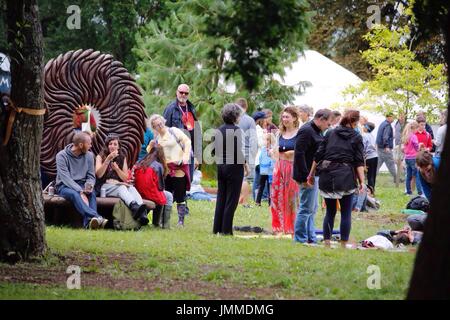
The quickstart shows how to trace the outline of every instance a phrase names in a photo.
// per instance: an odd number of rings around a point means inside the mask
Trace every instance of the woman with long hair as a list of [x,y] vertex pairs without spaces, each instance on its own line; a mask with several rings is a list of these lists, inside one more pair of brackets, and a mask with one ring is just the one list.
[[[190,173],[189,162],[191,158],[191,139],[181,130],[175,127],[168,127],[165,125],[166,121],[161,115],[156,114],[151,116],[149,121],[151,125],[153,133],[155,134],[155,141],[151,145],[160,145],[164,152],[169,170],[169,172],[165,179],[166,190],[172,192],[174,200],[177,204],[178,218],[178,226],[183,227],[185,217],[188,213],[188,209],[186,203],[186,194],[190,189]],[[152,148],[149,144],[148,152]]]
[[149,153],[139,162],[134,166],[132,171],[136,188],[145,200],[146,199],[152,201],[157,205],[153,212],[152,224],[157,227],[159,226],[166,229],[170,229],[170,219],[173,202],[173,194],[165,190],[165,179],[169,171],[166,161],[163,149],[161,146],[154,145],[154,143],[151,143],[151,148]]
[[293,165],[296,136],[299,126],[299,116],[297,107],[293,106],[287,106],[281,114],[279,129],[278,143],[276,147],[269,150],[269,155],[276,161],[273,173],[273,180],[271,188],[271,203],[272,225],[273,232],[279,234],[293,234],[296,214],[299,203],[299,187],[293,178]]
[[419,178],[418,177],[418,171],[416,167],[416,157],[419,150],[419,142],[416,133],[420,125],[415,121],[407,124],[403,132],[401,142],[402,140],[402,149],[404,153],[405,157],[406,169],[406,195],[412,195],[412,187],[411,187],[413,179],[415,180],[418,193],[422,195],[422,190]]
[[[314,177],[316,168],[319,170],[319,186],[320,194],[324,197],[326,204],[326,213],[323,224],[324,240],[326,246],[330,246],[331,235],[333,230],[335,216],[337,212],[337,200],[338,198],[341,210],[341,223],[340,227],[341,241],[341,246],[345,248],[349,238],[351,227],[352,197],[355,191],[363,192],[364,187],[364,149],[362,137],[356,130],[360,119],[360,113],[356,110],[347,110],[344,114],[339,126],[333,130],[328,131],[315,156],[314,161],[309,177]],[[357,179],[359,182],[359,187],[357,184]]]
[[[416,164],[418,169],[419,175],[418,173],[419,179],[425,196],[430,203],[432,199],[432,190],[433,186],[436,182],[438,168],[440,164],[440,157],[434,157],[428,150],[423,150],[418,153],[416,159]],[[413,230],[423,231],[424,229],[425,222],[430,211],[424,214],[419,214],[409,215],[407,219],[408,223]]]
[[118,136],[110,135],[105,139],[105,145],[96,158],[96,174],[97,178],[96,187],[97,191],[104,187],[106,196],[121,198],[127,206],[133,212],[133,217],[143,225],[148,225],[147,213],[147,209],[139,193],[134,186],[128,183],[128,166],[126,158],[120,149],[120,141]]
[[437,178],[437,172],[440,162],[440,158],[434,157],[429,151],[423,150],[418,153],[416,159],[416,163],[418,168],[419,174],[419,179],[425,196],[431,203],[431,196],[432,188]]

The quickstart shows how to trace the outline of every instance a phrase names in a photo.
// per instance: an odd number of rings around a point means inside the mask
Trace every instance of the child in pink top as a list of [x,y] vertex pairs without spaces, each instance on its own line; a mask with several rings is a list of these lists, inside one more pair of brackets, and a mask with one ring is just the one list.
[[418,177],[417,179],[418,171],[415,164],[416,160],[416,156],[419,150],[419,142],[416,133],[418,129],[419,125],[416,121],[408,123],[405,128],[402,136],[403,150],[405,155],[406,169],[407,174],[405,184],[406,182],[406,194],[412,195],[411,181],[415,178],[417,188],[419,195],[422,194],[422,190]]

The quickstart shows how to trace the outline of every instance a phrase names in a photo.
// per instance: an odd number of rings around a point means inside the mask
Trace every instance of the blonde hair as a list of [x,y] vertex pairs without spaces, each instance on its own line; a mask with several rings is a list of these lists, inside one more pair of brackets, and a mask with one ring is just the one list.
[[164,125],[165,125],[166,121],[166,119],[162,116],[158,114],[155,114],[151,115],[148,121],[149,121],[151,129],[154,129],[153,124],[153,122],[157,119],[161,119]]
[[279,130],[281,134],[285,132],[286,132],[286,128],[283,123],[282,118],[283,113],[289,113],[294,119],[294,127],[297,128],[298,128],[300,124],[299,119],[299,115],[298,108],[295,106],[291,105],[289,106],[288,106],[281,112],[280,117],[280,121]]
[[419,125],[416,121],[412,121],[406,125],[404,130],[402,134],[402,144],[407,144],[410,137],[413,131],[413,130],[418,129]]
[[264,138],[264,143],[265,147],[270,148],[275,145],[277,141],[276,136],[276,135],[270,132],[266,132]]

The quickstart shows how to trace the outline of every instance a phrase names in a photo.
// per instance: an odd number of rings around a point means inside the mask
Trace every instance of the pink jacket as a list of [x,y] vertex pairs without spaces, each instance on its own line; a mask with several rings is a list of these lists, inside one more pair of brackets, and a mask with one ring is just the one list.
[[419,144],[417,136],[415,134],[411,134],[408,139],[407,141],[408,142],[404,144],[404,149],[405,159],[416,159],[416,156],[419,149]]

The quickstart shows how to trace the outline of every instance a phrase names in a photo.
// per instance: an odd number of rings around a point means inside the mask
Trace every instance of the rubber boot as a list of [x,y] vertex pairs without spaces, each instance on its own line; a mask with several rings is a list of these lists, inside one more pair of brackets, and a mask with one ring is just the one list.
[[178,219],[178,226],[184,227],[184,221],[186,210],[186,204],[184,203],[179,203],[178,205],[177,203]]
[[170,229],[170,218],[172,210],[172,206],[165,205],[163,209],[162,216],[162,228],[165,229]]
[[129,204],[128,208],[131,210],[133,218],[138,221],[140,216],[140,205],[136,202],[134,201]]
[[129,207],[132,212],[132,215],[135,220],[141,222],[139,223],[143,226],[148,225],[149,221],[147,217],[147,209],[145,204],[140,205],[136,202],[134,201],[130,203]]
[[144,226],[149,224],[149,220],[147,216],[148,215],[148,211],[146,206],[147,205],[143,204],[139,207],[139,219],[138,221],[142,224],[140,225]]
[[189,215],[190,211],[187,203],[186,201],[185,212],[185,216]]
[[152,224],[156,227],[160,227],[161,221],[162,216],[163,206],[157,205],[153,211],[152,212]]

